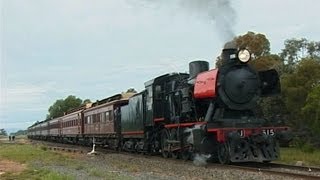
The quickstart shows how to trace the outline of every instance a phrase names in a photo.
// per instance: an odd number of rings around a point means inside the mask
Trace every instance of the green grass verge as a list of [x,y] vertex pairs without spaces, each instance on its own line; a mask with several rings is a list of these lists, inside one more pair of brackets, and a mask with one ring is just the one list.
[[[93,167],[80,158],[73,158],[70,156],[61,153],[48,150],[46,146],[23,144],[0,144],[0,160],[9,160],[27,165],[27,169],[21,172],[17,173],[12,173],[8,172],[4,174],[0,175],[0,179],[11,180],[23,180],[27,179],[34,180],[69,180],[76,179],[74,175],[80,171],[89,177],[101,178],[111,180],[127,180],[132,179],[132,177],[121,173],[110,171],[110,169],[105,169],[102,167]],[[55,166],[61,167],[62,166],[64,170],[63,172],[59,172],[59,170],[54,169],[50,169],[50,167],[57,167]]]
[[278,162],[289,164],[294,164],[298,161],[302,161],[304,164],[305,165],[309,165],[320,166],[320,151],[319,149],[309,152],[307,152],[297,148],[281,148],[280,151],[280,158]]
[[62,165],[67,162],[67,157],[57,153],[51,151],[47,151],[47,148],[44,146],[34,146],[26,144],[7,144],[3,145],[4,144],[0,145],[0,158],[6,159],[22,163],[24,163],[32,161],[40,161],[46,163],[53,163],[51,162],[57,163],[60,165]]
[[42,146],[35,146],[24,144],[0,144],[0,159],[4,159],[13,161],[18,162],[23,164],[27,164],[27,169],[19,173],[6,173],[0,176],[0,179],[40,179],[53,180],[60,179],[64,179],[68,180],[70,179],[74,179],[72,176],[64,175],[49,170],[41,167],[36,167],[31,163],[37,162],[41,162],[41,164],[48,164],[48,165],[52,164],[65,165],[72,162],[70,158],[60,154],[54,152],[48,151],[46,147]]
[[66,175],[62,175],[56,172],[53,172],[45,169],[41,169],[37,170],[28,169],[18,174],[14,173],[6,173],[1,176],[0,177],[1,179],[12,180],[52,180],[71,180],[75,179],[74,177]]

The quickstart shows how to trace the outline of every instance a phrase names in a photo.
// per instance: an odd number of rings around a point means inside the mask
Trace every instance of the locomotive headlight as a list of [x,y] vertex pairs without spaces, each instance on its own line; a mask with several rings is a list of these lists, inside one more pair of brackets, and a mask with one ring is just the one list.
[[249,61],[251,56],[250,52],[246,49],[242,49],[244,50],[240,50],[238,53],[238,57],[241,62],[245,63]]

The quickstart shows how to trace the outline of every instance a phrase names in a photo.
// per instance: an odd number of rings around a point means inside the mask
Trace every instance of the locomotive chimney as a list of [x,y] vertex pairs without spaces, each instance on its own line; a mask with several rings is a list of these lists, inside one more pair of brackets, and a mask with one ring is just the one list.
[[230,41],[226,43],[222,52],[221,57],[224,62],[230,62],[230,60],[232,60],[236,58],[237,48],[236,43],[234,41]]
[[209,63],[206,61],[194,61],[189,63],[189,82],[190,84],[194,84],[194,80],[197,75],[202,72],[210,70],[209,69]]

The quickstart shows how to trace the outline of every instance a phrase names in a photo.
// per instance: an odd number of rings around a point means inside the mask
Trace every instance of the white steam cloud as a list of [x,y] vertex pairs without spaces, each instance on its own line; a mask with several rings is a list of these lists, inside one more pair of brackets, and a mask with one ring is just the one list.
[[[200,18],[204,18],[208,20],[208,23],[211,23],[215,25],[215,28],[219,34],[220,38],[225,42],[232,40],[235,36],[233,28],[236,21],[236,13],[231,4],[231,0],[175,0],[169,1],[149,0],[145,0],[143,5],[146,7],[152,7],[152,5],[160,5],[167,8],[175,11],[178,10],[185,11],[187,14],[196,15]],[[141,2],[140,0],[140,5],[142,5]]]
[[[209,154],[196,153],[194,156],[193,160],[193,164],[197,166],[206,166],[207,164],[208,159],[212,156]],[[186,128],[184,131],[184,133],[189,134],[187,138],[187,142],[193,145],[194,145],[194,139],[193,130],[198,129],[202,128],[201,127],[201,125],[196,125],[192,128]]]
[[233,39],[235,35],[233,28],[234,24],[235,24],[236,14],[229,0],[179,0],[179,4],[185,9],[189,11],[194,12],[200,15],[207,17],[210,21],[214,23],[219,34],[224,41],[229,41]]
[[197,166],[206,166],[207,164],[208,159],[212,156],[209,154],[197,154],[199,153],[195,154],[193,161],[193,164]]

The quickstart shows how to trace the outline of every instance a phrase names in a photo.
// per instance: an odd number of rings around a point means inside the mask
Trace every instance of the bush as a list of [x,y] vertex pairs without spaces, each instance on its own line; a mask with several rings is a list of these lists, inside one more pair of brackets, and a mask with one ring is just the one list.
[[293,146],[299,149],[303,152],[309,153],[313,153],[315,149],[308,139],[309,138],[301,137],[296,137],[298,136],[294,137],[291,143]]

